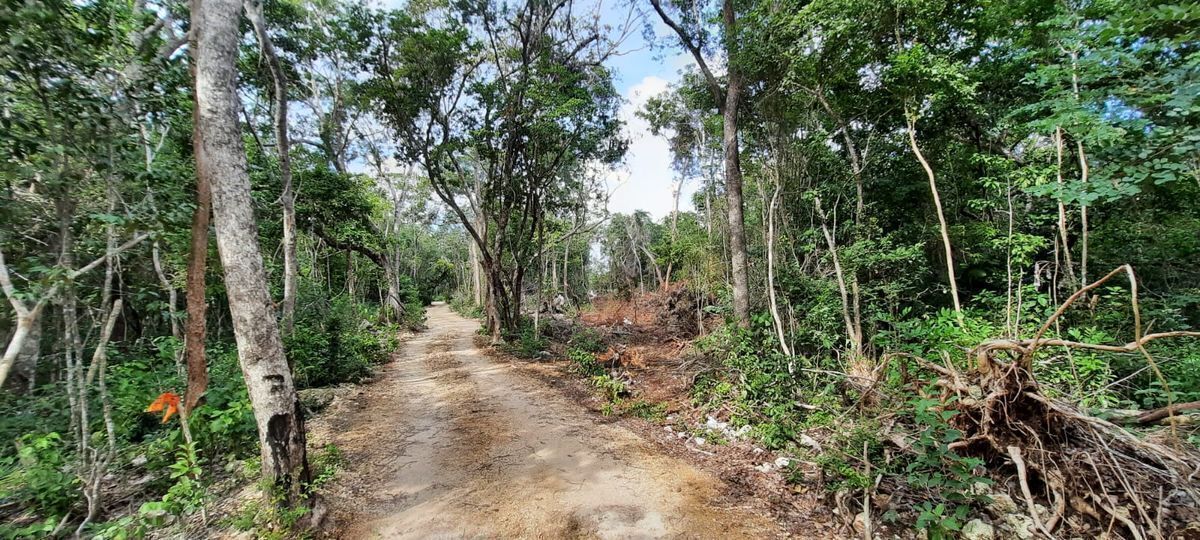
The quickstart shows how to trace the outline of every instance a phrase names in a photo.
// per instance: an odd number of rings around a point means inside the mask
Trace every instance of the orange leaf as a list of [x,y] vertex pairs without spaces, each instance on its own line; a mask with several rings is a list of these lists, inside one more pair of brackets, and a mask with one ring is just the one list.
[[148,406],[145,412],[160,412],[165,410],[165,414],[161,423],[166,423],[171,416],[177,413],[180,403],[180,397],[172,392],[168,391],[163,393],[154,401]]

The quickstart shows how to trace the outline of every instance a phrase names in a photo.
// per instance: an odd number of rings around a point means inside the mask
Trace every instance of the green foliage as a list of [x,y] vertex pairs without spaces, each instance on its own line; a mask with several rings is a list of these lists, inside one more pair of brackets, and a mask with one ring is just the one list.
[[516,332],[505,335],[501,349],[508,353],[520,358],[531,359],[540,358],[549,345],[549,341],[540,332],[535,331],[532,321],[525,321]]
[[53,432],[42,435],[32,433],[24,435],[16,440],[17,455],[0,459],[0,499],[24,506],[31,506],[39,509],[47,516],[57,516],[66,513],[80,497],[79,479],[69,470],[67,446],[58,433]]
[[973,493],[976,484],[990,484],[991,480],[975,474],[985,463],[980,459],[964,457],[949,449],[950,444],[963,438],[961,432],[949,426],[949,422],[956,412],[943,408],[952,404],[953,400],[943,403],[937,400],[917,398],[909,402],[918,433],[914,446],[914,457],[905,468],[909,485],[923,492],[929,500],[920,503],[917,527],[929,530],[931,537],[946,538],[952,537],[951,533],[961,528],[973,502],[986,502]]
[[571,364],[569,369],[573,372],[589,378],[603,375],[606,371],[604,367],[597,361],[595,353],[583,348],[575,347],[570,347],[567,352],[567,357]]
[[[598,353],[604,351],[606,346],[603,339],[603,335],[597,330],[589,327],[583,327],[571,335],[568,344],[572,349],[592,353]],[[570,357],[570,350],[568,354]]]
[[742,330],[730,325],[724,326],[697,343],[701,353],[721,360],[723,377],[699,379],[692,391],[693,399],[707,404],[708,408],[717,409],[727,404],[733,407],[732,422],[756,425],[755,431],[762,435],[764,444],[773,449],[784,448],[794,440],[806,411],[798,406],[797,395],[801,390],[791,373],[795,360],[786,357],[770,344],[772,339],[769,326],[769,318],[759,314],[754,317],[751,329]]
[[484,315],[482,306],[475,304],[474,300],[462,295],[453,297],[450,303],[450,308],[456,313],[470,319],[482,319]]
[[369,307],[354,302],[343,296],[332,298],[326,313],[314,310],[305,312],[297,322],[294,332],[285,339],[285,347],[295,374],[297,386],[303,388],[328,386],[348,382],[358,382],[371,375],[374,367],[385,362],[396,345],[397,328],[381,323],[370,324],[372,314]]
[[669,404],[664,403],[657,403],[639,399],[627,400],[623,403],[623,409],[622,413],[653,422],[658,423],[663,422],[666,418],[666,412]]
[[873,485],[874,478],[868,474],[862,460],[866,448],[866,458],[871,462],[873,470],[886,472],[888,468],[882,467],[883,443],[880,439],[879,422],[869,418],[863,418],[856,423],[848,425],[833,425],[832,435],[825,443],[824,452],[815,458],[828,478],[826,489],[833,491],[844,489],[860,490]]
[[[629,390],[623,381],[609,374],[606,373],[592,376],[590,380],[593,387],[600,391],[609,405],[615,406],[620,404],[623,397],[629,395]],[[610,413],[614,409],[609,409]]]
[[320,452],[316,453],[311,462],[311,467],[314,472],[310,487],[311,490],[318,490],[334,478],[338,470],[346,464],[346,457],[342,453],[339,447],[331,443],[322,448]]

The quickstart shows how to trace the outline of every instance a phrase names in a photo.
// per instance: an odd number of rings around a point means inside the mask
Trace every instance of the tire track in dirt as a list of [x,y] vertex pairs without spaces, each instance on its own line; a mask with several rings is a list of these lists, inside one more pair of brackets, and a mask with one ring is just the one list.
[[347,466],[323,491],[334,521],[329,536],[340,538],[762,538],[782,535],[776,524],[759,514],[718,504],[721,482],[677,459],[663,455],[627,429],[606,423],[545,385],[483,355],[472,342],[478,323],[459,317],[440,304],[429,309],[429,330],[406,344],[376,382],[331,406],[331,412],[311,422],[311,439],[318,444],[337,443],[347,458]]

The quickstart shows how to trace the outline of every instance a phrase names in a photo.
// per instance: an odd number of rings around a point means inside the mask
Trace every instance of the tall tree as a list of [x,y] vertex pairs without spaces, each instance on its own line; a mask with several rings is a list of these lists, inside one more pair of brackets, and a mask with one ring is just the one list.
[[423,27],[408,16],[393,14],[381,21],[381,40],[366,62],[374,75],[369,92],[396,133],[401,157],[418,165],[439,198],[449,207],[475,243],[487,284],[487,326],[494,341],[519,328],[526,271],[534,267],[544,245],[545,218],[574,210],[586,199],[576,195],[591,179],[590,165],[616,162],[626,147],[618,135],[620,122],[616,115],[619,97],[612,85],[612,74],[602,63],[615,51],[616,44],[605,37],[610,31],[573,15],[567,2],[528,1],[512,7],[487,3],[468,7],[460,14],[469,24],[449,21],[444,29]]
[[[699,15],[685,11],[684,17],[672,17],[664,8],[661,0],[651,0],[652,5],[659,16],[677,35],[683,46],[692,56],[703,75],[723,120],[722,142],[728,217],[734,314],[738,324],[744,327],[749,325],[750,303],[743,196],[743,183],[739,142],[739,112],[747,87],[746,78],[738,64],[739,23],[733,0],[721,0],[721,31],[726,64],[725,85],[721,83],[709,67],[703,52],[705,31],[700,26],[702,22]],[[699,6],[690,6],[699,12]]]
[[307,486],[311,476],[307,460],[303,415],[283,347],[270,296],[258,241],[250,185],[238,116],[240,108],[236,69],[241,3],[236,0],[194,0],[192,6],[192,28],[195,38],[192,54],[195,65],[195,151],[197,172],[211,187],[216,236],[224,274],[239,358],[258,428],[263,475],[280,493],[286,506],[294,508],[308,503]]
[[284,280],[283,295],[280,305],[280,318],[284,335],[292,333],[294,327],[298,276],[295,195],[293,185],[288,126],[288,79],[282,67],[273,42],[269,34],[261,2],[257,0],[245,0],[244,5],[247,16],[252,25],[272,80],[273,118],[273,128],[276,141],[275,145],[282,187],[279,200],[282,212]]

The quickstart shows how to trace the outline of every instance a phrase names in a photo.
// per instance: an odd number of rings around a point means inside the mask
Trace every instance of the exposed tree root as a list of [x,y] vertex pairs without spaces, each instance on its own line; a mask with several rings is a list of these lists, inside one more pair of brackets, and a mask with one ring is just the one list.
[[[1104,350],[1141,351],[1157,374],[1156,365],[1143,346],[1155,338],[1200,335],[1185,331],[1141,336],[1134,277],[1131,269],[1125,265],[1071,296],[1030,340],[1000,340],[984,342],[970,353],[977,366],[968,374],[915,357],[916,362],[940,376],[936,384],[944,390],[943,398],[958,397],[949,407],[959,412],[952,421],[965,437],[953,446],[959,453],[980,457],[995,465],[1011,464],[1017,475],[1021,492],[1038,531],[1050,538],[1059,524],[1068,523],[1079,534],[1110,532],[1130,539],[1195,538],[1200,532],[1200,452],[1186,443],[1167,445],[1147,441],[1113,423],[1082,413],[1071,404],[1044,396],[1032,374],[1033,355],[1040,346],[1058,346]],[[1101,346],[1042,338],[1046,330],[1078,297],[1119,273],[1127,273],[1133,285],[1133,305],[1136,323],[1134,342],[1124,346]],[[1194,405],[1185,403],[1142,415],[1153,420],[1167,418]],[[1038,516],[1036,500],[1045,501],[1050,510]]]

